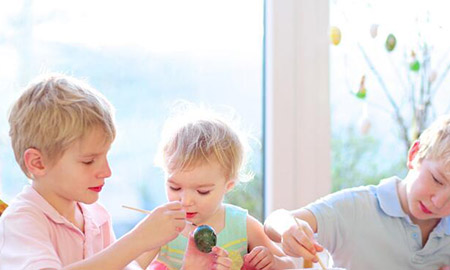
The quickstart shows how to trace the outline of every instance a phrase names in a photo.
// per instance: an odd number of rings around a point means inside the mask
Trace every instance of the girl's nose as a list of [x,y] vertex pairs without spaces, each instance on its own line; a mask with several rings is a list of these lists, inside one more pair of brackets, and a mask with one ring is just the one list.
[[181,195],[180,202],[181,202],[183,207],[190,206],[192,205],[193,201],[192,197],[189,191],[184,191]]

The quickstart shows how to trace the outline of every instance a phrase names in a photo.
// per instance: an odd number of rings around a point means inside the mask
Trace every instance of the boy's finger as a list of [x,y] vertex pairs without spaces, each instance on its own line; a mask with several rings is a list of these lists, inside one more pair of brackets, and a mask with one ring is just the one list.
[[310,252],[314,254],[316,253],[316,249],[315,248],[314,243],[306,234],[300,233],[294,235],[294,240],[301,246],[305,248]]
[[314,246],[317,252],[322,252],[324,250],[323,246],[320,245],[320,244],[316,242],[315,241]]
[[167,203],[166,202],[166,207],[170,210],[178,210],[182,209],[182,205],[181,202],[177,201],[172,201]]

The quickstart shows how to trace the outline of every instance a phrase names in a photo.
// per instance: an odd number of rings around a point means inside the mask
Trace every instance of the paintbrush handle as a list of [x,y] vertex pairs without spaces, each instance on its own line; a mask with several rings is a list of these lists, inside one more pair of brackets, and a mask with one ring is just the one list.
[[150,214],[152,211],[141,209],[128,206],[124,205],[121,206],[124,208],[125,208],[139,212],[146,214]]

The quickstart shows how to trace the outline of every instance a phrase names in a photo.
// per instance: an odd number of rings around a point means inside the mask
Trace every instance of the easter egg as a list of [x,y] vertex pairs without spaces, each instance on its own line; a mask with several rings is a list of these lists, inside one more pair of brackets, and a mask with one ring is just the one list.
[[330,28],[330,40],[333,45],[338,45],[340,43],[341,39],[341,32],[339,28],[334,26]]
[[389,34],[386,40],[385,45],[386,50],[389,52],[393,51],[396,45],[396,39],[394,35],[393,34]]
[[217,243],[217,238],[216,234],[214,230],[211,226],[205,225],[200,225],[195,229],[194,234],[194,241],[198,249],[199,250],[204,253],[208,253],[212,251],[212,247],[214,247]]
[[420,67],[420,62],[417,60],[416,60],[410,63],[410,69],[411,71],[415,71],[415,72],[419,71]]
[[372,38],[375,38],[377,36],[378,32],[378,24],[372,24],[370,30],[370,34]]

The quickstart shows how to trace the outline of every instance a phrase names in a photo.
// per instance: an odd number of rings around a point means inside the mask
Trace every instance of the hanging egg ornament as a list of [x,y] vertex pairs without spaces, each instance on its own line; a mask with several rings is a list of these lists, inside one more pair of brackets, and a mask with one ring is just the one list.
[[365,99],[366,95],[365,79],[365,75],[363,75],[361,79],[360,85],[358,90],[355,95],[357,95],[355,96],[361,99]]
[[341,39],[341,31],[338,27],[334,26],[333,25],[330,29],[330,40],[332,44],[336,46],[340,43]]
[[386,50],[389,52],[393,51],[396,45],[396,38],[393,34],[389,34],[386,40],[385,45]]
[[437,72],[433,70],[429,75],[428,79],[429,83],[432,83],[436,80],[437,76]]
[[361,134],[366,135],[368,134],[371,128],[371,122],[368,116],[367,115],[363,115],[359,122],[359,126]]
[[376,37],[378,33],[378,24],[372,24],[370,28],[370,34],[372,38],[376,38]]
[[420,68],[420,62],[417,60],[416,55],[414,51],[411,52],[411,57],[412,61],[411,61],[409,66],[411,71],[418,72]]

